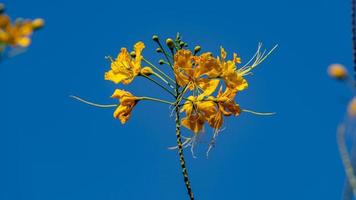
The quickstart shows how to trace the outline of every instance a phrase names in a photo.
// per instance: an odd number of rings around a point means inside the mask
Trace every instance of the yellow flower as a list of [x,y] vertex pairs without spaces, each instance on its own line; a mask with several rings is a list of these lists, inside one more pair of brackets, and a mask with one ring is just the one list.
[[181,110],[181,112],[185,112],[186,113],[186,117],[182,119],[181,124],[182,122],[182,125],[191,130],[196,134],[203,129],[204,123],[210,119],[217,111],[216,107],[214,102],[209,100],[203,100],[204,95],[201,95],[196,97],[192,96],[189,96],[187,101],[184,104]]
[[235,90],[241,91],[247,88],[248,87],[248,83],[247,82],[243,77],[244,74],[239,71],[236,67],[236,63],[241,63],[241,62],[240,58],[238,58],[236,53],[233,54],[233,60],[231,61],[225,61],[226,57],[226,53],[223,47],[221,47],[221,59],[222,60],[218,59],[221,67],[221,72],[219,76],[223,79],[227,87],[232,89]]
[[174,56],[174,71],[175,75],[178,85],[183,86],[188,85],[189,90],[198,90],[200,94],[207,96],[214,92],[219,83],[219,79],[211,79],[207,77],[203,76],[206,75],[212,70],[210,70],[203,67],[205,66],[211,67],[208,63],[203,63],[206,65],[202,65],[203,62],[195,62],[195,60],[199,61],[202,60],[192,55],[192,52],[188,50],[182,49],[183,50],[178,50]]
[[14,24],[10,24],[8,17],[4,15],[0,15],[0,28],[1,26],[0,33],[0,42],[8,44],[14,46],[28,47],[30,45],[31,41],[30,37],[33,31],[32,22],[28,20],[24,20],[18,21]]
[[237,91],[235,91],[227,87],[223,93],[222,91],[222,87],[221,87],[216,98],[210,97],[208,98],[214,100],[216,103],[218,107],[218,112],[210,118],[208,122],[211,127],[215,129],[220,129],[223,123],[223,116],[229,116],[233,114],[234,116],[238,116],[241,112],[240,106],[239,105],[235,103],[234,99]]
[[131,115],[132,110],[136,104],[139,100],[139,98],[134,96],[129,92],[123,90],[117,89],[116,89],[111,97],[119,99],[120,103],[120,104],[115,111],[113,115],[114,117],[115,118],[120,120],[122,124],[126,123],[130,117]]
[[121,52],[118,55],[116,59],[111,61],[111,70],[105,73],[105,80],[109,80],[112,81],[117,84],[121,82],[124,84],[128,84],[131,83],[134,78],[138,75],[139,75],[141,68],[141,63],[142,57],[141,53],[145,46],[143,42],[137,42],[134,46],[134,50],[136,55],[135,58],[131,58],[131,57],[126,48],[121,48]]

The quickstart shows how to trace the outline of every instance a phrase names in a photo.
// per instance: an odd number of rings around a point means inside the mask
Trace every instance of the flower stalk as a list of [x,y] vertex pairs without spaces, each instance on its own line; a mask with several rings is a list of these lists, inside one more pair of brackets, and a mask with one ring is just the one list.
[[[183,148],[183,144],[182,142],[180,129],[181,125],[179,111],[179,104],[181,99],[179,93],[176,98],[175,114],[176,132],[177,146],[179,158],[185,185],[189,196],[190,200],[194,200],[194,197],[192,189],[190,183],[185,161],[184,157]],[[177,84],[176,90],[177,94],[179,89]]]

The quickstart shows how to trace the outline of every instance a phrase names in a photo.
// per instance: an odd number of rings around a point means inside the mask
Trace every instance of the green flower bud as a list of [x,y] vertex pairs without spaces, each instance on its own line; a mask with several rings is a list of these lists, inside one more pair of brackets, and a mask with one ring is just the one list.
[[157,48],[156,51],[158,53],[162,53],[162,49],[161,48]]
[[174,41],[170,38],[169,37],[166,41],[166,45],[171,49],[175,48],[174,47]]
[[132,51],[131,53],[130,51],[130,55],[133,59],[134,58],[136,57],[136,52]]
[[159,62],[160,65],[162,65],[166,62],[164,60],[160,59]]
[[153,35],[152,40],[156,42],[160,41],[159,40],[158,36],[157,35]]
[[201,46],[195,46],[194,50],[194,54],[196,54],[201,50]]

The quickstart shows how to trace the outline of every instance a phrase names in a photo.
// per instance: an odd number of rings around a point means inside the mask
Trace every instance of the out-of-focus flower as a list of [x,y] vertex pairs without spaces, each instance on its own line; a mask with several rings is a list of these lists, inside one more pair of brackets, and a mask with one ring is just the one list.
[[349,102],[347,111],[349,116],[352,117],[356,117],[356,97],[355,97]]
[[32,21],[32,26],[34,30],[35,30],[39,29],[43,27],[45,23],[43,19],[42,18],[38,18]]
[[131,93],[124,90],[116,89],[111,97],[119,99],[120,103],[116,110],[115,110],[113,115],[115,119],[116,118],[119,119],[122,124],[124,124],[127,122],[131,115],[131,113],[134,107],[139,100],[139,98],[132,95]]
[[22,19],[17,19],[13,22],[12,23],[10,17],[5,14],[4,13],[2,8],[2,12],[0,14],[0,43],[2,51],[4,51],[7,46],[16,47],[20,47],[24,48],[28,47],[31,43],[31,36],[35,30],[36,30],[44,26],[44,20],[40,18],[34,19],[36,20]]
[[139,75],[141,69],[142,51],[145,47],[144,43],[142,42],[137,42],[134,46],[135,58],[132,58],[130,54],[128,52],[126,48],[121,48],[121,52],[120,52],[115,60],[111,60],[111,70],[105,73],[105,80],[109,80],[112,81],[117,84],[121,82],[126,85],[132,82],[134,78],[138,75]]
[[331,64],[328,68],[328,73],[330,77],[341,80],[346,79],[348,77],[348,73],[346,69],[343,65],[339,64]]

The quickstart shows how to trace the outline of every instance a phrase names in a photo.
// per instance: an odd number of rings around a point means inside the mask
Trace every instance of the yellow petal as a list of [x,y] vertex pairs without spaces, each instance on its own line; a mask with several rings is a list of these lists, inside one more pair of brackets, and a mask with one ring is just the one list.
[[195,133],[196,134],[203,129],[204,121],[201,117],[196,116],[192,116],[190,117],[186,117],[182,119],[181,124],[185,127],[189,129]]
[[31,42],[30,38],[26,37],[21,37],[23,38],[19,38],[17,41],[17,45],[18,45],[22,47],[24,47],[24,48],[29,46]]
[[210,79],[202,78],[198,80],[198,86],[204,91],[203,94],[204,96],[208,96],[212,94],[216,89],[219,84],[219,79]]
[[108,80],[112,81],[117,84],[123,81],[124,80],[131,78],[125,74],[121,73],[116,73],[116,74],[112,71],[114,70],[109,70],[111,71],[106,72],[104,77],[106,81],[107,80]]

